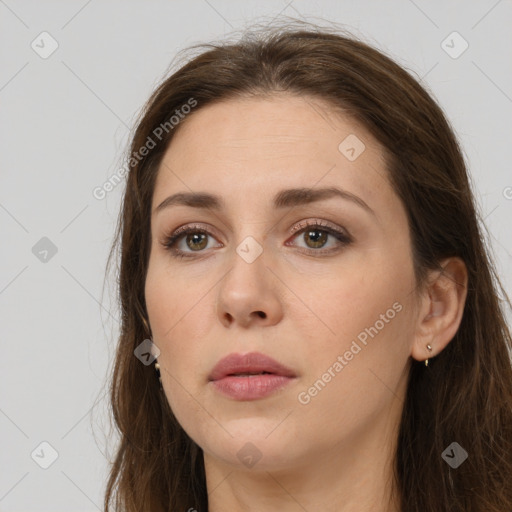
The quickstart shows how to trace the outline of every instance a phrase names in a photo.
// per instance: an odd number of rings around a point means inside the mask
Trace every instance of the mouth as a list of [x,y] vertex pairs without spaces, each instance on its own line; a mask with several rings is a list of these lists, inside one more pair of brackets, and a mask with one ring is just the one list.
[[243,354],[233,353],[222,359],[218,362],[212,370],[208,378],[211,382],[217,380],[230,376],[272,375],[287,377],[291,378],[296,376],[293,371],[269,356],[256,352]]
[[296,374],[290,369],[266,355],[254,352],[246,354],[231,354],[217,363],[209,377],[209,382],[215,390],[232,399],[242,401],[262,399],[285,387],[296,378]]

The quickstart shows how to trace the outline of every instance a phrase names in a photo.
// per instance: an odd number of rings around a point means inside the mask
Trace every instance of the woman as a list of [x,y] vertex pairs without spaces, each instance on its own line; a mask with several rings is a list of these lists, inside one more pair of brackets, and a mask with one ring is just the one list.
[[512,510],[512,396],[511,339],[495,286],[503,290],[483,244],[463,156],[453,132],[438,105],[412,76],[382,53],[353,38],[330,30],[291,27],[266,30],[235,43],[211,45],[164,81],[150,98],[134,135],[128,162],[130,169],[115,242],[120,250],[120,290],[122,325],[111,390],[112,407],[121,438],[106,491],[105,510],[128,511],[299,511],[501,512]]

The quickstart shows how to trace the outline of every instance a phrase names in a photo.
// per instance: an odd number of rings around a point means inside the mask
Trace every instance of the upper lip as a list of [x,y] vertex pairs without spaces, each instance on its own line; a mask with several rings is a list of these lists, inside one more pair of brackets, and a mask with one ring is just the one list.
[[296,377],[295,373],[290,369],[265,354],[254,352],[243,354],[233,353],[222,359],[215,365],[209,376],[209,381],[221,379],[232,374],[259,372],[265,372],[288,377]]

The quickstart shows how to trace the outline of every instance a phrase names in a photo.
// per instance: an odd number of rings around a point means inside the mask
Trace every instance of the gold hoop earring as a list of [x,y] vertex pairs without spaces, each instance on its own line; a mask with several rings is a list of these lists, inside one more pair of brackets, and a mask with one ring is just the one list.
[[[432,349],[432,348],[430,344],[427,344],[427,348],[431,353]],[[425,366],[427,366],[428,368],[428,364],[429,360],[428,357],[425,361]]]

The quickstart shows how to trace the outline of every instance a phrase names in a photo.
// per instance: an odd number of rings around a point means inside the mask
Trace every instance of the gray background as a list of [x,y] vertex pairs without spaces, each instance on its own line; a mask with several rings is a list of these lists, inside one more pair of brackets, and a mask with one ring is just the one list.
[[[221,39],[226,34],[281,15],[321,23],[323,18],[345,26],[396,59],[423,80],[445,110],[462,143],[499,270],[508,294],[512,289],[511,252],[512,175],[510,171],[512,112],[512,2],[504,0],[460,1],[260,1],[232,2],[221,0],[165,1],[42,1],[0,0],[0,35],[2,47],[0,69],[1,138],[0,215],[2,238],[0,289],[1,324],[0,395],[0,511],[93,511],[101,509],[106,475],[109,436],[105,382],[111,366],[119,315],[113,283],[103,286],[105,265],[120,201],[123,183],[98,201],[91,192],[116,172],[139,109],[168,69],[179,50],[191,44]],[[40,33],[46,30],[59,47],[45,59],[40,54],[51,49],[52,40]],[[466,40],[468,49],[455,58]],[[463,39],[450,36],[456,30]]]

